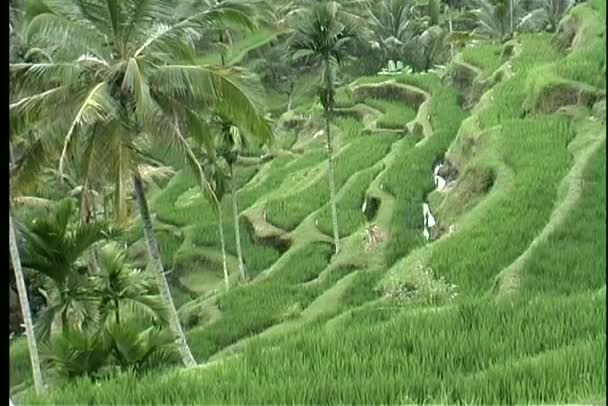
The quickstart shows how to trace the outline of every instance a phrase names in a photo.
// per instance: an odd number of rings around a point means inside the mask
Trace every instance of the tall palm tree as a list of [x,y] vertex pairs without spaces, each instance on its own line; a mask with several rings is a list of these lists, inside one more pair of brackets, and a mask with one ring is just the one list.
[[24,277],[20,259],[20,255],[17,243],[9,201],[9,248],[11,263],[15,276],[22,316],[24,321],[28,347],[32,369],[34,387],[37,394],[42,394],[44,387],[40,364],[38,347],[36,337],[34,333],[34,329]]
[[241,152],[254,144],[259,145],[267,144],[272,141],[269,134],[251,134],[241,130],[228,118],[220,114],[214,116],[212,121],[215,125],[214,127],[218,130],[216,135],[217,141],[216,149],[218,153],[224,160],[228,167],[228,174],[230,185],[234,228],[238,261],[239,265],[239,273],[242,281],[246,281],[246,273],[242,250],[242,244],[240,236],[240,228],[237,193],[236,186],[236,163]]
[[228,179],[228,171],[226,163],[221,156],[217,154],[216,145],[216,141],[209,147],[205,148],[201,161],[203,169],[210,182],[212,196],[206,198],[213,202],[214,210],[217,216],[218,223],[218,232],[220,239],[220,244],[222,255],[222,261],[225,285],[227,290],[230,288],[227,260],[226,244],[224,232],[224,224],[223,209],[221,203],[226,191],[226,183]]
[[157,240],[152,225],[143,180],[137,165],[146,157],[146,148],[152,138],[169,140],[172,146],[180,150],[195,173],[201,187],[210,191],[209,184],[180,127],[191,130],[200,126],[199,110],[211,105],[253,132],[270,132],[270,126],[258,106],[252,103],[238,70],[196,65],[194,42],[209,27],[230,23],[253,27],[250,9],[244,3],[226,0],[211,7],[198,9],[187,16],[178,17],[174,14],[176,2],[171,0],[90,0],[85,5],[79,0],[39,0],[35,12],[30,15],[26,38],[28,47],[41,50],[28,63],[12,64],[11,70],[20,98],[10,106],[12,131],[23,131],[33,120],[45,128],[45,143],[54,140],[62,145],[58,172],[63,173],[65,162],[71,158],[72,145],[80,141],[96,161],[87,170],[90,177],[103,174],[115,180],[115,196],[124,196],[125,179],[131,179],[143,225],[150,262],[170,314],[170,326],[177,340],[184,366],[192,366],[196,364],[185,338],[163,269]]
[[333,1],[326,2],[317,2],[310,10],[305,13],[296,28],[290,44],[296,58],[303,57],[308,57],[320,63],[320,85],[319,98],[324,110],[329,172],[330,201],[334,235],[334,240],[336,253],[340,252],[340,241],[336,205],[336,192],[335,188],[332,141],[330,129],[331,116],[334,105],[335,89],[335,69],[341,65],[345,56],[347,44],[357,36],[357,25],[355,19],[349,18],[347,14],[338,13],[339,5]]
[[[12,176],[14,167],[12,159],[13,158],[12,139],[9,140],[9,251],[11,264],[15,277],[21,313],[24,321],[33,379],[35,393],[40,394],[44,391],[44,384],[41,370],[38,344],[36,339],[30,306],[21,261],[16,235],[13,223],[12,208],[13,180]],[[13,62],[19,59],[21,42],[18,34],[19,26],[21,22],[22,6],[21,1],[9,1],[9,25],[10,35],[9,60]],[[12,406],[12,402],[9,397],[9,402]],[[11,138],[12,133],[9,132],[9,137]],[[8,94],[12,97],[12,92]]]

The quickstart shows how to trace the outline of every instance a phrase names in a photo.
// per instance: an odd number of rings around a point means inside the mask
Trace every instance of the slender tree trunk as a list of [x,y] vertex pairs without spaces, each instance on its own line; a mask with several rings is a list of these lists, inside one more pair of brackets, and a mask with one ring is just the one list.
[[219,34],[220,51],[221,63],[222,66],[225,66],[225,59],[223,47],[223,35],[221,31]]
[[233,217],[235,233],[237,253],[238,260],[239,266],[239,271],[241,279],[244,282],[246,278],[244,263],[243,259],[241,242],[240,233],[239,214],[238,210],[236,190],[235,185],[235,181],[234,170],[232,165],[230,165],[230,174],[231,178],[230,182],[231,188],[231,194],[233,213]]
[[[88,182],[85,182],[82,188],[81,197],[80,220],[81,225],[92,224],[96,221],[96,208],[93,193],[88,187]],[[88,268],[90,273],[93,274],[99,273],[99,269],[97,257],[97,248],[95,243],[91,247],[89,254],[89,259]]]
[[336,254],[340,251],[340,242],[338,226],[338,222],[336,204],[336,197],[333,162],[333,150],[330,129],[330,113],[326,108],[325,112],[328,158],[329,175],[330,197],[330,202],[334,235],[335,250]]
[[143,183],[139,174],[137,172],[133,177],[135,193],[138,206],[142,220],[144,231],[144,236],[146,241],[150,262],[159,284],[160,292],[169,310],[169,321],[170,327],[177,341],[179,351],[183,362],[186,367],[191,367],[197,364],[190,350],[184,333],[181,326],[179,319],[164,272],[158,245],[153,228],[146,199]]
[[[446,6],[447,10],[448,17],[448,21],[449,33],[452,34],[453,32],[452,17],[451,10],[449,6]],[[450,41],[450,53],[452,60],[454,57],[454,46],[453,41]]]
[[[67,333],[68,325],[67,312],[67,308],[64,308],[61,312],[61,329],[63,334]],[[66,303],[65,301],[64,299],[64,303]]]
[[227,256],[226,252],[223,225],[223,215],[222,211],[221,204],[218,204],[218,230],[220,238],[221,249],[222,253],[223,268],[224,278],[227,291],[230,287],[229,284],[229,278],[227,266]]
[[509,5],[510,11],[509,9],[510,15],[510,36],[512,37],[514,32],[513,13],[513,6],[514,8],[513,1],[515,0],[509,0]]
[[114,299],[115,309],[115,320],[117,324],[120,324],[120,314],[119,303],[118,299]]
[[292,81],[289,86],[288,98],[288,102],[287,111],[291,111],[292,108],[293,94],[295,90],[295,83]]
[[37,394],[42,394],[44,390],[43,382],[39,358],[38,348],[33,325],[26,287],[21,265],[19,252],[17,244],[15,232],[13,227],[12,216],[9,209],[9,246],[12,265],[15,275],[22,316],[24,321],[31,364],[32,368],[33,379],[35,390]]

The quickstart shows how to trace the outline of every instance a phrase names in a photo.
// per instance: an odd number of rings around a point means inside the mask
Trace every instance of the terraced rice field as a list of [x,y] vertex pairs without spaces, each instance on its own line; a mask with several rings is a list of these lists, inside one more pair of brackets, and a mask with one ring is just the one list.
[[[489,88],[471,110],[463,109],[458,93],[433,73],[359,79],[337,91],[340,108],[367,106],[377,111],[373,118],[338,118],[334,122],[338,221],[343,250],[334,255],[325,154],[320,118],[313,114],[311,128],[299,131],[293,145],[305,145],[266,162],[238,167],[238,197],[245,263],[252,280],[224,293],[216,218],[185,168],[153,195],[151,201],[165,266],[175,269],[182,286],[172,289],[188,296],[179,312],[198,363],[213,359],[215,363],[194,369],[159,371],[144,377],[127,374],[95,384],[83,379],[40,398],[28,392],[24,399],[41,404],[74,403],[85,399],[92,404],[310,403],[314,404],[463,403],[473,404],[572,403],[604,399],[606,376],[606,252],[606,157],[605,120],[591,116],[590,107],[544,112],[539,101],[546,87],[562,81],[605,89],[605,80],[598,79],[601,67],[589,61],[598,51],[594,41],[568,53],[556,45],[549,34],[518,35],[512,56],[502,58],[500,45],[487,44],[465,49],[461,57],[488,78],[503,65],[507,73]],[[353,88],[369,84],[381,86],[406,85],[431,96],[415,109],[400,99],[372,97],[353,102]],[[230,273],[238,274],[230,195],[222,199]],[[434,191],[433,167],[446,160],[459,172],[443,191]],[[426,242],[422,206],[426,201],[437,218],[436,234]],[[16,382],[27,381],[23,364],[11,363],[11,375]],[[587,19],[598,11],[585,4],[574,11]],[[25,359],[26,353],[19,343],[11,356]],[[538,76],[551,71],[553,77]]]

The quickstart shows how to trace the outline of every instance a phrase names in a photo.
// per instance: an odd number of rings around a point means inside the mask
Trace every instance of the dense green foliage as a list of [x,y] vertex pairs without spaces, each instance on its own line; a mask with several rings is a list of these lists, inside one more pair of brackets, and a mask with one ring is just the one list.
[[[258,26],[252,33],[232,25],[214,26],[195,42],[195,63],[239,65],[262,76],[266,97],[255,101],[272,113],[275,142],[247,150],[237,144],[238,132],[223,132],[233,143],[226,151],[201,136],[211,121],[184,121],[183,135],[194,154],[186,159],[176,142],[144,144],[147,165],[174,170],[159,181],[145,176],[146,191],[161,258],[187,341],[199,366],[182,370],[176,363],[175,340],[166,332],[163,308],[150,299],[159,292],[146,270],[133,272],[149,265],[141,219],[131,206],[112,252],[103,244],[85,244],[69,262],[52,250],[43,252],[51,266],[61,262],[76,282],[75,300],[83,291],[101,303],[94,323],[71,321],[74,331],[54,332],[42,347],[44,375],[52,378],[49,394],[37,395],[31,388],[31,371],[24,337],[11,342],[11,398],[19,404],[558,404],[605,402],[606,362],[606,240],[605,1],[592,0],[570,7],[566,1],[556,0],[554,11],[530,2],[516,2],[512,33],[507,1],[478,0],[473,6],[451,1],[449,10],[439,1],[380,0],[365,6],[355,2],[327,2],[333,20],[328,34],[310,22],[309,1],[252,2]],[[234,158],[235,195],[227,187],[219,193],[222,225],[192,159],[202,162],[215,153],[227,162]],[[336,254],[331,210],[325,130],[325,112],[330,112],[340,251]],[[20,203],[14,215],[25,228],[44,221],[46,210]],[[59,238],[46,237],[59,246],[82,227],[75,213]],[[235,220],[238,224],[247,281],[239,281]],[[376,72],[390,60],[401,60],[415,71]],[[337,47],[328,65],[311,57],[324,55],[324,37]],[[224,236],[229,288],[224,285],[220,226]],[[479,69],[477,77],[460,78],[457,73],[466,63]],[[86,273],[94,252],[102,272],[97,276]],[[31,140],[19,133],[16,148],[20,156]],[[38,189],[21,187],[16,197],[37,197]],[[422,214],[427,202],[436,223],[428,227]],[[440,191],[433,172],[441,162],[440,175],[446,183]],[[20,239],[20,249],[27,265],[28,238]],[[245,1],[221,2],[238,13]],[[301,50],[293,56],[288,49],[295,37]],[[70,178],[79,183],[79,173],[70,166]],[[368,93],[360,85],[379,86]],[[233,214],[233,196],[239,211]]]

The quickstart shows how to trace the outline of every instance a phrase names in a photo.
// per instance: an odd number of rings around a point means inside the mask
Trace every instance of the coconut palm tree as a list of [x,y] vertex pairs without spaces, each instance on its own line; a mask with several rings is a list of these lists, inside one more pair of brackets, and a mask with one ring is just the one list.
[[20,306],[25,326],[28,347],[32,369],[34,387],[37,394],[42,394],[44,387],[40,364],[38,347],[33,325],[25,281],[21,264],[19,251],[16,239],[15,231],[13,225],[13,220],[10,208],[10,201],[9,204],[9,248],[11,263],[15,276]]
[[[21,312],[25,326],[28,348],[32,370],[32,374],[35,392],[40,395],[44,389],[44,384],[41,369],[38,345],[34,331],[34,328],[27,290],[21,262],[20,254],[13,222],[12,209],[13,179],[12,177],[14,165],[12,160],[13,156],[13,151],[11,141],[11,134],[9,131],[9,252],[11,264],[14,273]],[[9,24],[10,36],[9,57],[11,62],[18,60],[20,56],[20,50],[21,42],[18,33],[18,27],[21,22],[22,6],[21,1],[9,1]],[[12,404],[10,398],[8,403]]]
[[377,2],[370,1],[367,6],[369,17],[369,27],[371,31],[371,38],[374,44],[382,49],[386,60],[390,59],[397,60],[402,59],[405,49],[409,47],[415,39],[417,34],[421,33],[423,28],[422,22],[416,14],[416,3],[408,0],[384,0]]
[[346,13],[338,13],[339,5],[335,2],[329,1],[327,2],[318,2],[308,11],[302,17],[291,39],[290,46],[294,53],[295,58],[306,57],[313,59],[320,64],[320,85],[319,98],[324,110],[329,172],[330,200],[336,254],[340,249],[340,241],[336,205],[336,192],[335,188],[332,141],[330,129],[331,116],[334,105],[336,68],[340,66],[345,57],[346,47],[349,42],[357,37],[357,27],[356,20],[349,18]]
[[35,12],[29,15],[26,39],[29,48],[39,50],[28,63],[12,64],[10,69],[20,98],[10,106],[12,130],[18,132],[30,127],[32,120],[45,129],[45,143],[54,141],[62,145],[59,161],[59,174],[71,157],[72,145],[80,141],[95,159],[87,171],[89,177],[103,175],[114,180],[116,196],[124,196],[124,184],[131,179],[143,227],[150,261],[170,313],[170,326],[177,339],[184,365],[196,365],[183,333],[165,276],[146,198],[145,187],[138,166],[146,158],[146,149],[152,139],[169,140],[170,145],[180,150],[196,175],[200,186],[212,195],[209,184],[183,133],[200,125],[200,116],[195,112],[210,106],[220,110],[240,125],[257,133],[270,132],[270,124],[245,90],[242,72],[236,69],[196,65],[194,43],[206,29],[227,23],[238,24],[253,28],[252,14],[247,4],[227,0],[211,7],[198,9],[187,16],[175,16],[175,0],[128,0],[120,1],[92,0],[84,4],[76,0],[39,1]]

